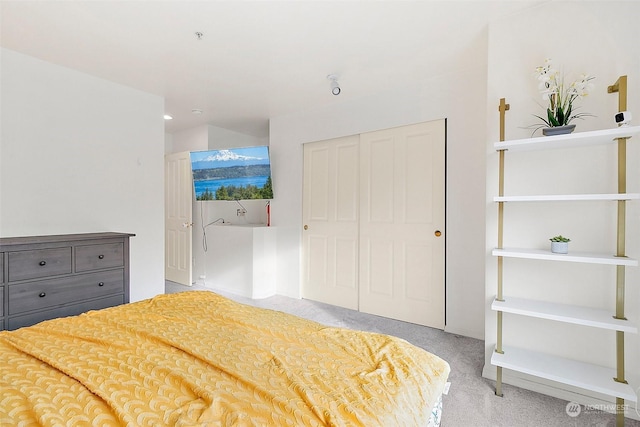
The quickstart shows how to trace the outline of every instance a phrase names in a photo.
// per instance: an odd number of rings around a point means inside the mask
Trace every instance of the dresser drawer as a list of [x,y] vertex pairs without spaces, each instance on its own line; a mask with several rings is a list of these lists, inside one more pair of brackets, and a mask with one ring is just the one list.
[[45,320],[49,320],[54,318],[78,315],[91,310],[96,310],[124,304],[124,295],[121,294],[96,300],[88,301],[55,309],[45,310],[21,316],[10,317],[6,323],[7,329],[12,330],[20,328],[24,326],[29,326]]
[[29,311],[36,310],[73,303],[87,299],[97,298],[124,292],[124,270],[120,269],[94,273],[70,276],[65,278],[57,278],[24,283],[9,286],[8,296],[9,300],[9,316]]
[[112,243],[108,244],[85,245],[76,247],[75,264],[76,272],[88,271],[92,270],[123,266],[124,264],[124,247],[123,243]]
[[63,247],[59,248],[43,249],[25,251],[9,252],[8,257],[8,282],[45,277],[71,273],[71,264],[72,254],[71,247]]

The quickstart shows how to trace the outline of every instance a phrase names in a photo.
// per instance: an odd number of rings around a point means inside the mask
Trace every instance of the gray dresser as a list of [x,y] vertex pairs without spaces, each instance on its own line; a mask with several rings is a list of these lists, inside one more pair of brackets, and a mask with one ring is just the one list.
[[12,330],[53,318],[75,315],[88,311],[129,303],[129,238],[135,234],[106,232],[98,233],[0,238],[0,329]]

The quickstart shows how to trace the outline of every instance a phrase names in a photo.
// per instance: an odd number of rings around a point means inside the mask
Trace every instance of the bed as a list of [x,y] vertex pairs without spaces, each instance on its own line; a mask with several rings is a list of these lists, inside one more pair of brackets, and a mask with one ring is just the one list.
[[191,291],[154,297],[147,300],[44,322],[18,330],[0,332],[0,425],[87,426],[365,426],[425,426],[435,421],[431,411],[437,408],[451,368],[444,360],[399,338],[373,333],[330,327],[284,313],[241,304],[212,292]]

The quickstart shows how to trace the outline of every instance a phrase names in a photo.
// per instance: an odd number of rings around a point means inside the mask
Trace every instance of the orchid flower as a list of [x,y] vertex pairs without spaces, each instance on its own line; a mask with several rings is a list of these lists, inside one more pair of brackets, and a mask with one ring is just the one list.
[[564,82],[564,76],[558,69],[554,68],[552,60],[548,58],[545,60],[543,65],[535,68],[535,76],[539,82],[538,86],[543,99],[548,102],[546,117],[535,116],[542,120],[545,125],[549,127],[566,126],[574,119],[581,118],[592,115],[586,113],[575,113],[573,104],[576,99],[587,96],[594,86],[591,82],[595,77],[585,74],[580,75],[578,79],[566,86]]

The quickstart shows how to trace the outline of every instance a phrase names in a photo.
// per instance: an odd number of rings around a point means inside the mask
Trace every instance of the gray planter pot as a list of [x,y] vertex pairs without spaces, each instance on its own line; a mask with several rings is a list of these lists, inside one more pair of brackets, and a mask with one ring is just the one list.
[[543,128],[542,131],[543,135],[548,136],[560,135],[565,134],[569,134],[573,132],[576,126],[575,124],[571,124],[573,125],[557,126],[558,127]]
[[551,252],[554,253],[563,254],[567,254],[568,252],[568,242],[551,242]]

